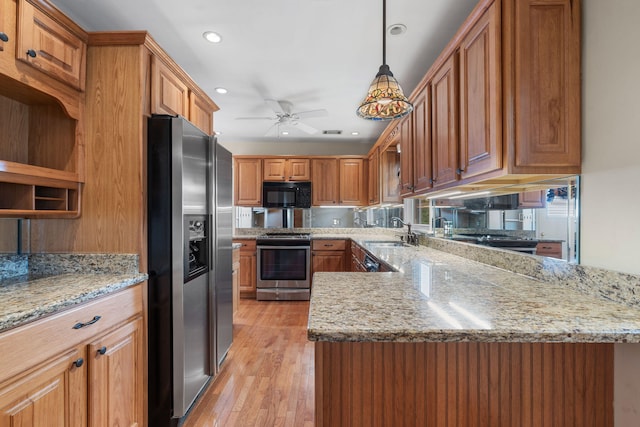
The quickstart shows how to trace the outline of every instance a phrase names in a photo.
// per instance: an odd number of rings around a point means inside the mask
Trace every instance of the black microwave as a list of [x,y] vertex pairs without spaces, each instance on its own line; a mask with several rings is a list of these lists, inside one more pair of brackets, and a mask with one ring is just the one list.
[[311,182],[263,182],[263,207],[268,208],[311,208]]

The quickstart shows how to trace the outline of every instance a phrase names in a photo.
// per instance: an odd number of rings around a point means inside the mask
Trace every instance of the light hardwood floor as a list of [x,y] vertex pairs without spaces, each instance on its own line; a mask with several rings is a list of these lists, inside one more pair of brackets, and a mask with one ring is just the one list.
[[194,407],[182,427],[218,427],[281,426],[312,427],[314,423],[314,344],[306,339],[306,330],[309,302],[263,302],[241,299],[238,314],[234,323],[234,341],[221,372]]

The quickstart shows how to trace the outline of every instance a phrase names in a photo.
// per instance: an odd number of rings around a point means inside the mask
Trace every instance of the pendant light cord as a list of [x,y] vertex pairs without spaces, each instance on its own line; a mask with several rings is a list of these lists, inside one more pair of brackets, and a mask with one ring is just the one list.
[[383,43],[383,47],[382,51],[383,53],[382,64],[386,66],[386,0],[383,0],[383,17],[382,21],[383,29],[382,33],[383,35],[382,39]]

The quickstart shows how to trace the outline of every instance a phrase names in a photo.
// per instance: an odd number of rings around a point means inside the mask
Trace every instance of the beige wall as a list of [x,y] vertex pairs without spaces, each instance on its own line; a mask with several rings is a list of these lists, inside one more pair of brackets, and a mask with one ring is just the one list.
[[[583,0],[583,159],[581,219],[581,260],[583,264],[640,275],[640,223],[638,219],[640,212],[640,0]],[[640,426],[640,344],[616,345],[615,358],[615,427]]]
[[222,135],[219,139],[220,144],[230,151],[235,155],[366,155],[372,144],[366,144],[343,141],[315,142],[284,142],[270,143],[258,142],[232,143],[225,142]]

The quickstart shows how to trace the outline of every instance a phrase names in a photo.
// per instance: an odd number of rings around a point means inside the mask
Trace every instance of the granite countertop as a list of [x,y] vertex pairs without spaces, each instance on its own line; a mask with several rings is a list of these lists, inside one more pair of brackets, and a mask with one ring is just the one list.
[[0,332],[26,323],[125,288],[148,279],[147,274],[138,272],[138,257],[134,254],[31,254],[29,255],[0,255],[0,263],[3,267],[0,271]]
[[134,274],[107,274],[103,273],[91,274],[84,274],[72,273],[13,283],[0,286],[0,332],[40,318],[119,290],[146,280],[147,275],[142,273]]
[[371,244],[371,236],[352,236],[354,240],[399,272],[391,273],[316,273],[313,278],[308,327],[308,339],[316,341],[384,341],[409,342],[429,341],[448,342],[465,341],[490,342],[640,342],[640,310],[579,291],[570,287],[511,272],[428,247],[377,247]]

